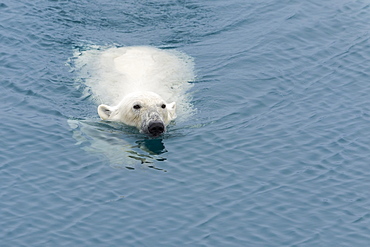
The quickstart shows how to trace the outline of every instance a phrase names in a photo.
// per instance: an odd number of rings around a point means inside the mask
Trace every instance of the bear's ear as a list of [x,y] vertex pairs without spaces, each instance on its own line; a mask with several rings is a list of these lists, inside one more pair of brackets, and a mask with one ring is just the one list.
[[114,110],[113,108],[107,105],[102,104],[98,106],[98,113],[101,118],[101,119],[106,120],[110,118],[111,117]]
[[170,121],[175,119],[177,117],[176,112],[176,102],[172,102],[172,103],[167,104],[167,108],[169,119]]

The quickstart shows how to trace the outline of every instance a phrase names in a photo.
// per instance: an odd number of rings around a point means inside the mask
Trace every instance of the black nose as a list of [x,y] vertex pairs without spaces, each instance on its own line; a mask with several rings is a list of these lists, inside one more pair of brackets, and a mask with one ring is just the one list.
[[148,132],[153,136],[158,136],[164,132],[165,131],[165,127],[163,123],[158,121],[154,121],[150,123],[148,127]]

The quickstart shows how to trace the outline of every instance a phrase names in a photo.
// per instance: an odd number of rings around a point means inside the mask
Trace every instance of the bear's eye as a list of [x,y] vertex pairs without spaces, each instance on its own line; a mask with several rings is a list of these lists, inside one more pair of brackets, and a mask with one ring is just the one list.
[[166,107],[165,103],[164,105],[163,103],[161,106],[162,109],[165,109]]
[[138,104],[136,104],[132,107],[137,110],[141,108],[142,107]]

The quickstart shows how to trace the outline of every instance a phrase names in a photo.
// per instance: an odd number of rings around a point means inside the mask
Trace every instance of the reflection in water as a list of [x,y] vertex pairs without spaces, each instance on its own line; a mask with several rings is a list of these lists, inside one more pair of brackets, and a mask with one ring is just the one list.
[[136,146],[143,150],[144,150],[151,154],[156,155],[158,155],[167,152],[162,141],[162,139],[144,139],[146,140],[140,140],[135,142],[139,145]]
[[[139,138],[143,138],[143,135],[139,134],[136,129],[112,122],[77,120],[67,120],[73,132],[73,136],[77,141],[76,145],[80,145],[81,148],[89,152],[102,154],[107,157],[111,166],[115,168],[125,168],[129,169],[150,168],[165,171],[165,170],[158,168],[153,165],[154,161],[165,161],[166,157],[159,156],[167,152],[163,143],[162,139],[146,139],[136,140]],[[132,137],[134,137],[136,141],[134,141]]]

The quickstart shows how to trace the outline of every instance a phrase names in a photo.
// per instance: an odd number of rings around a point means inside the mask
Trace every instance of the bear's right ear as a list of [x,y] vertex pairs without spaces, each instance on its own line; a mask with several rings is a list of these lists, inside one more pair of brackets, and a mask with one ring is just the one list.
[[167,109],[170,122],[171,121],[175,119],[176,119],[177,115],[176,114],[176,102],[172,102],[172,103],[167,104]]
[[107,120],[111,117],[114,110],[113,108],[107,105],[102,104],[98,106],[98,113],[101,118],[101,119],[106,120]]

